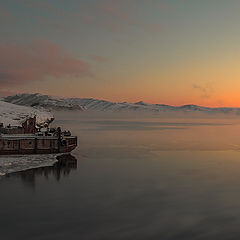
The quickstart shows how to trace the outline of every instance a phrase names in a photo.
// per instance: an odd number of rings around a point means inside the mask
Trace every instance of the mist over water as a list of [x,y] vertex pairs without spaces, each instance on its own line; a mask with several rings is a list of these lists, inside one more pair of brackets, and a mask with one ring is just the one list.
[[60,171],[61,167],[42,170],[37,172],[9,175],[0,181],[1,196],[0,201],[0,231],[3,239],[47,239],[89,239],[93,240],[106,239],[168,239],[172,240],[187,239],[239,239],[240,209],[240,117],[236,115],[192,114],[173,113],[149,114],[78,112],[55,112],[54,126],[61,126],[65,129],[70,129],[73,134],[78,136],[79,146],[72,154],[78,159],[77,169],[70,171],[68,167],[67,174],[61,174],[61,178],[50,177],[56,176],[55,171]]

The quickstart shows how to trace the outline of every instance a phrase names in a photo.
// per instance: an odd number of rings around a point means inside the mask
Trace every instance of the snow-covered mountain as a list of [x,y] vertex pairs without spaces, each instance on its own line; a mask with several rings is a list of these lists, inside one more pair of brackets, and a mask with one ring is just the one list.
[[53,115],[49,112],[37,109],[31,107],[21,106],[9,103],[2,101],[0,101],[0,123],[2,123],[6,125],[10,124],[14,126],[20,126],[22,122],[23,122],[29,117],[31,117],[36,116],[37,124],[41,125],[52,120],[53,120]]
[[173,106],[161,104],[149,104],[141,101],[136,103],[120,102],[120,103],[94,99],[92,98],[61,98],[44,95],[36,93],[38,94],[18,94],[2,98],[2,100],[14,104],[35,107],[42,107],[48,109],[59,109],[80,110],[109,111],[134,111],[157,112],[173,111],[188,112],[194,112],[192,111],[215,113],[240,113],[240,108],[211,108],[194,105]]
[[82,106],[69,99],[54,97],[46,95],[38,94],[17,94],[15,95],[6,97],[1,99],[3,101],[15,104],[24,106],[37,107],[42,107],[46,109],[60,109],[79,110],[83,110]]

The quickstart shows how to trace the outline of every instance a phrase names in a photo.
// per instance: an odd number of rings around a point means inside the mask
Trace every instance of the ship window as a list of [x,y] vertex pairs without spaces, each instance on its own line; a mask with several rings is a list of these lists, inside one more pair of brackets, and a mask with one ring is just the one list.
[[33,143],[30,141],[29,144],[30,145]]
[[66,140],[62,140],[61,143],[62,146],[66,146],[67,144]]

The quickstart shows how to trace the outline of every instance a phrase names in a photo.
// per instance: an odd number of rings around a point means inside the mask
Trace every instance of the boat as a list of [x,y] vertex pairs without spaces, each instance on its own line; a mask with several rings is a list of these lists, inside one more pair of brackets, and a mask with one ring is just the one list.
[[37,126],[36,121],[36,116],[26,119],[22,124],[22,126],[13,126],[9,125],[4,127],[0,122],[0,155],[25,154],[48,154],[69,153],[77,147],[77,137],[71,135],[70,131],[62,131],[60,127],[56,128],[49,128],[47,123],[45,126]]

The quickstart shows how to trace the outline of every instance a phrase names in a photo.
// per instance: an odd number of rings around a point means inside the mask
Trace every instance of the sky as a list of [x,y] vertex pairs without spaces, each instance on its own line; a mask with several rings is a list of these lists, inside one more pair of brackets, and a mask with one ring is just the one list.
[[239,26],[240,18],[240,0],[234,0],[6,0],[0,0],[0,96],[4,96],[22,92],[29,93],[39,93],[57,96],[104,99],[116,102],[133,102],[142,101],[150,103],[169,104],[173,105],[194,104],[208,106],[223,106],[240,107],[240,70],[239,66],[240,54],[240,30]]

